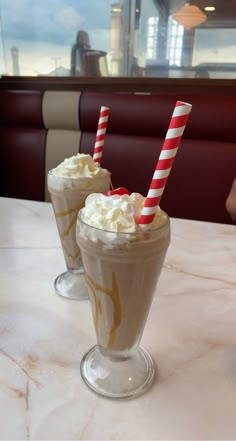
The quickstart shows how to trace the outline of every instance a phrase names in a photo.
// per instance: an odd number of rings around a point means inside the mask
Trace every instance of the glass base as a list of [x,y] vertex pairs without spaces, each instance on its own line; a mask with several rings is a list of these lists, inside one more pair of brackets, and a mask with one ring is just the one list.
[[144,349],[140,347],[135,355],[124,361],[113,361],[103,356],[100,351],[98,345],[94,345],[83,357],[80,367],[81,375],[86,385],[92,390],[101,396],[113,399],[124,399],[136,397],[146,391],[150,386],[154,378],[155,369],[153,361],[150,355]]
[[81,300],[88,299],[88,293],[84,273],[83,269],[76,273],[72,273],[68,271],[63,273],[57,277],[54,283],[54,286],[56,293],[65,298],[73,300]]

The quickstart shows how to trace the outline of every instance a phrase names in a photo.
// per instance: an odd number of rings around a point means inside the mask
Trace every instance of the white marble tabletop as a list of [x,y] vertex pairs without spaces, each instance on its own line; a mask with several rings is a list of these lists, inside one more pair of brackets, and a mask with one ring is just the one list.
[[135,399],[126,401],[112,401],[98,396],[87,388],[80,377],[79,368],[81,357],[96,342],[91,313],[88,301],[72,301],[61,298],[54,293],[53,280],[65,267],[51,205],[44,203],[0,198],[0,440],[7,440],[216,440],[236,440],[236,227],[232,225],[222,225],[175,219],[171,220],[172,240],[141,343],[151,354],[157,367],[157,374],[153,385],[146,393]]

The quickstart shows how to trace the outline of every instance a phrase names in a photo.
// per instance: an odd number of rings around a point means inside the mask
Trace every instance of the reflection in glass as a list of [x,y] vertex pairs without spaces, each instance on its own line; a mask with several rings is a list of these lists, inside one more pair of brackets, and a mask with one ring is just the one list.
[[[211,10],[203,10],[202,2],[195,0],[190,3],[199,7],[206,15],[206,20],[198,26],[187,28],[174,21],[174,14],[183,7],[183,0],[105,0],[89,0],[82,2],[74,0],[30,2],[26,0],[19,2],[1,0],[0,7],[0,75],[47,76],[122,76],[171,77],[184,77],[195,78],[196,71],[202,71],[203,66],[208,72],[210,78],[236,78],[236,54],[235,50],[236,32],[236,4],[234,0],[225,0],[221,2],[212,1]],[[76,40],[80,32],[84,33],[85,40],[82,44]]]

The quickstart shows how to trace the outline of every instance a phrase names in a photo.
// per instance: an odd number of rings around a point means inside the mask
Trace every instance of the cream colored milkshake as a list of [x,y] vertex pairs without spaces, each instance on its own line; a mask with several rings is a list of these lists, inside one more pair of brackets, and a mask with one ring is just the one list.
[[81,250],[83,262],[92,310],[99,348],[102,354],[114,360],[126,359],[136,352],[139,345],[156,286],[170,241],[170,229],[168,216],[158,208],[150,230],[146,232],[142,232],[138,224],[139,219],[144,202],[144,198],[140,194],[135,193],[131,195],[115,196],[91,195],[87,198],[85,206],[80,212],[77,227],[77,240]]
[[[48,172],[48,188],[52,202],[56,221],[63,251],[66,264],[69,273],[64,273],[56,283],[55,288],[58,293],[74,299],[88,296],[83,279],[78,285],[78,278],[73,277],[83,272],[80,250],[77,244],[75,234],[75,229],[78,211],[83,207],[87,196],[91,193],[97,192],[104,193],[108,191],[110,187],[110,175],[108,171],[102,168],[96,163],[95,163],[90,155],[82,154],[77,155],[67,158],[55,168]],[[61,291],[65,291],[64,295]]]

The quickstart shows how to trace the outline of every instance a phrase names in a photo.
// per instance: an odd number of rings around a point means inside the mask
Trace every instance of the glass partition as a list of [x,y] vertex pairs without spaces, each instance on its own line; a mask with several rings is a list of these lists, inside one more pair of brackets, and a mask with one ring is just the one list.
[[86,77],[152,77],[175,78],[236,78],[236,2],[232,0],[194,0],[189,3],[179,0],[26,0],[0,0],[0,75],[17,76]]

